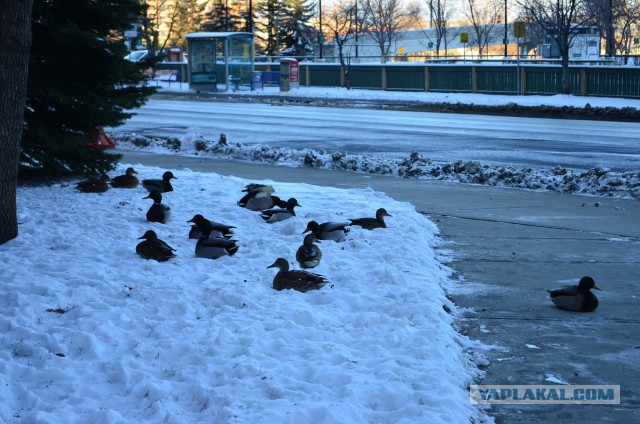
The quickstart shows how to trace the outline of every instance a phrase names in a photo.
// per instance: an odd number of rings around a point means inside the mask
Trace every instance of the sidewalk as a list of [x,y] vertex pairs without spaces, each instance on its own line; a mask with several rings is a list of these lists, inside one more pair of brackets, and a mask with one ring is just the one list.
[[[454,260],[449,266],[456,272],[450,294],[455,303],[466,310],[465,331],[470,337],[497,347],[486,356],[490,362],[483,384],[554,384],[544,380],[551,376],[570,384],[612,384],[621,386],[622,405],[516,405],[494,406],[491,412],[499,423],[560,422],[600,422],[623,423],[640,422],[640,327],[638,286],[640,275],[640,201],[611,199],[417,180],[305,168],[295,168],[137,152],[116,151],[123,154],[122,162],[172,169],[190,168],[195,171],[232,175],[247,179],[305,183],[343,188],[372,188],[396,199],[413,203],[417,210],[429,216],[439,226],[444,243],[441,250],[452,253]],[[597,293],[601,305],[594,313],[574,313],[557,310],[548,299],[547,289],[575,283],[584,275],[591,275],[603,290]]]

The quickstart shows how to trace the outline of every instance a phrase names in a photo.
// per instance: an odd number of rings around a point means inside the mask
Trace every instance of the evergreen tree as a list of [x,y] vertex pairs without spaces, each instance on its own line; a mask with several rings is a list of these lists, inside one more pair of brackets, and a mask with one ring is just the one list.
[[263,46],[263,54],[270,56],[276,56],[280,55],[280,51],[283,44],[285,33],[283,29],[286,11],[284,0],[266,0],[259,5],[258,12],[261,22],[257,24],[260,34],[258,37],[262,42]]
[[233,4],[229,4],[228,0],[215,0],[209,11],[206,12],[203,23],[201,27],[202,31],[219,32],[236,32],[240,30],[239,26],[240,18],[235,10]]
[[202,4],[197,0],[184,0],[177,3],[176,7],[179,9],[176,19],[173,26],[173,30],[169,37],[168,47],[178,46],[183,48],[186,47],[186,41],[183,35],[198,31],[202,24],[204,17],[204,11],[206,7],[206,3]]
[[33,42],[31,51],[24,130],[21,144],[20,177],[52,178],[80,174],[98,174],[112,170],[119,157],[87,146],[96,136],[98,127],[117,126],[132,115],[124,110],[140,107],[155,89],[139,86],[144,65],[123,60],[127,50],[119,35],[124,28],[129,28],[141,11],[138,3],[130,0],[35,0],[32,20]]
[[282,30],[283,34],[283,43],[284,47],[280,54],[287,56],[297,56],[306,57],[313,56],[316,31],[309,23],[315,14],[316,4],[311,0],[287,0],[286,5],[286,16]]
[[241,0],[230,3],[232,4],[231,9],[235,11],[235,15],[239,18],[238,26],[239,30],[240,31],[255,33],[256,18],[255,7],[257,3],[251,0]]

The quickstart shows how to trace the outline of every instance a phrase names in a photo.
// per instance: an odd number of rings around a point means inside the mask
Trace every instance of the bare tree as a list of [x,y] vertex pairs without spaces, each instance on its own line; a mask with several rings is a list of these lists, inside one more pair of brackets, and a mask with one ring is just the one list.
[[[449,8],[448,0],[423,0],[423,4],[415,10],[415,14],[414,19],[420,27],[423,34],[428,43],[432,43],[437,57],[439,58],[441,49],[446,51],[449,38],[447,38],[449,22],[452,16],[452,9]],[[425,16],[426,13],[428,21],[428,31],[424,28]]]
[[537,22],[531,18],[523,14],[520,14],[517,21],[526,22],[526,26],[525,35],[523,43],[527,52],[533,48],[537,49],[538,46],[544,42],[545,34],[545,29],[540,26]]
[[472,34],[470,38],[470,43],[475,44],[478,48],[478,54],[481,59],[483,52],[489,45],[493,40],[493,31],[496,25],[500,20],[502,10],[498,5],[496,0],[465,0],[465,6],[463,13],[469,23]]
[[[204,19],[206,3],[201,4],[197,1],[192,0],[190,1],[182,1],[177,3],[176,6],[178,13],[173,25],[172,32],[167,37],[169,46],[171,47],[175,46],[186,47],[186,41],[183,35],[199,30]],[[227,27],[229,18],[228,8],[225,7],[226,15]]]
[[591,14],[595,16],[595,23],[605,38],[605,54],[610,57],[618,54],[624,56],[626,60],[631,51],[633,37],[637,32],[640,19],[640,1],[636,0],[587,0],[587,6]]
[[27,90],[27,79],[29,64],[29,55],[32,38],[31,31],[31,21],[33,0],[28,0],[16,2],[12,0],[0,0],[0,200],[0,244],[17,237],[18,233],[17,210],[16,198],[21,136],[24,122],[24,109]]
[[400,0],[364,0],[363,3],[366,15],[365,24],[368,34],[377,44],[380,50],[382,64],[386,62],[386,57],[389,55],[391,47],[397,39],[400,31],[408,27],[409,17],[411,16],[411,12],[402,7]]
[[163,51],[173,32],[174,27],[180,14],[183,9],[183,2],[180,0],[144,0],[140,3],[146,8],[146,17],[139,22],[139,28],[143,39],[145,40],[150,56],[156,56],[158,52]]
[[324,19],[324,27],[327,31],[329,36],[333,41],[338,51],[338,56],[343,72],[345,79],[345,84],[349,89],[349,70],[350,60],[346,60],[345,47],[351,39],[355,37],[356,23],[356,3],[348,0],[336,0],[333,5],[332,9],[323,13]]
[[524,15],[529,17],[535,23],[544,29],[545,33],[553,39],[558,46],[561,58],[562,70],[562,94],[570,94],[569,52],[575,38],[578,33],[578,28],[590,25],[593,21],[593,17],[587,13],[586,0],[554,0],[550,1],[542,0],[518,0]]
[[615,21],[618,32],[619,41],[617,44],[616,52],[624,57],[625,64],[627,62],[633,45],[634,35],[637,34],[640,27],[640,0],[620,0],[617,17]]

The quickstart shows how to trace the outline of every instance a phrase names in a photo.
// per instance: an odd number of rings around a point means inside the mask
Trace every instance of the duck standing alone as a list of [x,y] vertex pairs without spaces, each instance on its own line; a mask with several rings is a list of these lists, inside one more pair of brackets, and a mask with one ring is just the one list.
[[300,270],[289,270],[289,264],[287,260],[283,258],[279,258],[272,264],[266,268],[273,268],[275,267],[280,268],[273,281],[273,288],[279,291],[287,289],[293,289],[301,292],[305,292],[311,290],[316,290],[321,288],[329,282],[324,276]]
[[356,225],[368,230],[372,230],[378,228],[387,228],[386,224],[383,217],[392,217],[384,208],[379,208],[376,212],[376,218],[364,218],[350,219],[351,225]]
[[99,178],[90,178],[80,182],[78,182],[75,188],[80,191],[84,193],[102,193],[107,191],[109,187],[108,184],[111,180],[108,175],[104,174]]
[[150,191],[155,190],[161,193],[173,191],[173,188],[170,181],[172,179],[177,179],[172,173],[171,171],[167,171],[163,174],[162,179],[146,179],[142,181],[143,187]]
[[125,174],[120,176],[114,177],[111,181],[111,186],[115,188],[133,188],[138,187],[139,183],[138,178],[133,175],[138,173],[131,167],[126,169]]
[[320,224],[316,221],[310,221],[303,233],[311,232],[315,236],[317,240],[331,240],[336,242],[340,242],[344,241],[349,230],[349,223],[327,222]]
[[296,259],[302,268],[310,269],[315,267],[319,264],[322,257],[322,251],[318,246],[313,243],[318,241],[317,240],[314,234],[307,234],[304,238],[303,245],[299,247],[296,253]]
[[148,221],[153,222],[166,223],[170,219],[171,213],[170,207],[167,205],[162,203],[162,197],[161,193],[153,189],[144,199],[152,199],[154,202],[147,212],[146,217]]
[[598,300],[590,289],[601,290],[596,284],[592,277],[586,276],[580,280],[578,285],[571,285],[552,290],[548,290],[551,299],[558,308],[571,311],[586,312],[590,312],[596,309],[598,305]]
[[137,254],[146,259],[152,259],[161,262],[167,261],[167,260],[176,256],[174,253],[176,249],[174,249],[166,243],[158,238],[156,233],[152,230],[148,230],[140,239],[144,239],[144,241],[140,242],[136,247]]

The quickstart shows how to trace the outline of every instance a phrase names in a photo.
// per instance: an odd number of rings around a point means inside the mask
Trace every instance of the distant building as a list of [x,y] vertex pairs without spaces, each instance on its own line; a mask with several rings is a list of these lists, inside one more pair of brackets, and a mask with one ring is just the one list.
[[[392,43],[386,61],[422,60],[436,58],[436,28],[431,28],[400,31],[396,40]],[[477,46],[473,41],[474,37],[473,28],[469,26],[448,27],[446,37],[442,38],[439,50],[439,57],[455,56],[461,58],[465,55],[467,59],[478,59]],[[374,39],[369,34],[359,34],[356,47],[356,40],[353,36],[344,47],[343,55],[356,62],[381,62],[380,48]],[[504,56],[504,45],[502,44],[504,36],[504,24],[494,26],[489,38],[489,45],[484,48],[483,57],[489,55]],[[338,49],[334,42],[329,42],[324,45],[323,53],[325,57],[333,61],[338,55]],[[467,33],[469,37],[469,43],[461,43],[460,33]],[[513,39],[510,47],[511,54],[516,54],[516,47]],[[508,27],[509,35],[514,30],[511,23]]]
[[[598,28],[594,26],[590,27],[584,27],[576,25],[573,30],[575,34],[569,50],[569,60],[595,60],[600,59],[601,34]],[[558,45],[554,38],[554,34],[545,35],[544,43],[538,46],[537,54],[544,58],[560,58],[560,50]]]

